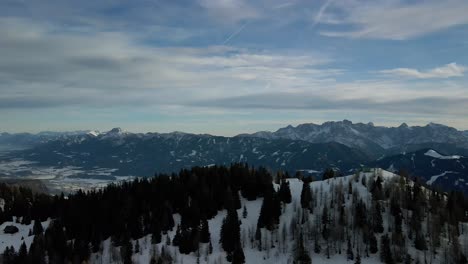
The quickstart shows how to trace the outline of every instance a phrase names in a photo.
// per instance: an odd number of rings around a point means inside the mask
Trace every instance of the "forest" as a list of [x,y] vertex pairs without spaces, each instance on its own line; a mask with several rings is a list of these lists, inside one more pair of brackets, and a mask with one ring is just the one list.
[[[429,188],[403,172],[395,175],[379,169],[356,172],[349,176],[341,177],[332,170],[326,170],[321,180],[297,174],[293,176],[280,172],[273,173],[262,167],[255,168],[243,163],[229,166],[195,167],[172,174],[159,174],[149,178],[140,178],[133,181],[110,185],[102,189],[75,193],[68,196],[33,193],[30,189],[0,184],[0,198],[4,200],[0,210],[0,224],[7,223],[31,226],[27,237],[33,237],[31,243],[21,242],[19,247],[7,246],[3,253],[3,263],[103,263],[103,255],[109,255],[113,263],[141,263],[143,248],[150,248],[147,263],[180,263],[186,255],[198,263],[252,263],[248,256],[263,256],[264,262],[277,257],[283,263],[313,263],[316,257],[322,260],[336,260],[339,256],[353,263],[371,263],[375,260],[385,263],[467,263],[468,231],[468,200],[459,192],[444,193]],[[223,217],[219,227],[213,224],[216,217]],[[255,226],[248,226],[247,219],[253,219]],[[40,222],[49,221],[46,229]]]

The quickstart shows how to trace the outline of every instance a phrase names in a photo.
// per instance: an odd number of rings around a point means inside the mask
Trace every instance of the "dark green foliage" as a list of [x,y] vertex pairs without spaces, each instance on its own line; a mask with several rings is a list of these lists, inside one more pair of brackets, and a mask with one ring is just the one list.
[[296,245],[294,251],[294,263],[299,264],[311,264],[312,262],[310,256],[308,252],[304,246],[303,235],[301,231],[296,241]]
[[335,177],[335,171],[331,168],[327,168],[324,172],[322,178],[324,180],[329,179]]
[[17,257],[15,250],[13,246],[11,247],[9,247],[7,246],[4,251],[3,254],[3,263],[6,264],[13,264],[15,263],[16,255]]
[[372,217],[373,231],[376,233],[383,233],[384,229],[383,225],[383,221],[381,211],[381,207],[379,202],[375,202],[375,204],[373,210]]
[[206,219],[206,218],[201,221],[200,236],[200,242],[202,243],[206,243],[210,242],[211,236],[211,235],[209,231],[209,226],[208,222]]
[[383,235],[381,238],[381,246],[380,255],[381,261],[387,264],[393,264],[394,262],[391,249],[390,246],[390,240],[388,236],[389,235]]
[[153,226],[153,230],[151,234],[151,242],[152,244],[156,244],[160,243],[162,238],[161,233],[160,229],[159,231],[159,226],[157,225],[156,224],[154,228]]
[[44,230],[42,225],[40,221],[36,219],[34,222],[33,229],[33,235],[35,235],[42,234]]
[[354,255],[353,250],[351,245],[351,241],[350,238],[348,238],[347,243],[347,249],[346,253],[347,255],[347,260],[354,260]]
[[312,193],[311,191],[309,182],[307,180],[303,180],[303,185],[301,193],[301,206],[303,209],[307,209],[311,211],[312,211],[312,205],[311,207],[312,199]]
[[232,263],[235,264],[240,264],[245,263],[245,256],[242,248],[239,244],[235,249],[232,255]]
[[279,195],[279,197],[282,202],[287,204],[291,203],[292,198],[291,197],[291,193],[289,185],[289,182],[285,180],[282,180],[281,183],[278,195]]
[[127,236],[124,240],[122,245],[120,249],[121,258],[122,258],[124,264],[132,264],[132,260],[133,248],[132,244],[128,238]]
[[281,204],[278,195],[274,189],[272,185],[270,185],[265,192],[263,201],[260,212],[259,219],[258,217],[257,227],[262,228],[267,228],[268,230],[272,230],[276,228],[279,223],[279,218],[281,214]]
[[371,254],[374,254],[378,252],[378,247],[377,240],[374,234],[373,233],[370,235],[369,242],[369,250]]
[[240,246],[240,222],[238,218],[237,211],[233,210],[229,210],[227,216],[224,218],[220,233],[220,243],[224,251],[231,255],[236,248]]
[[428,249],[427,246],[426,241],[424,237],[425,236],[420,233],[417,233],[415,237],[415,239],[414,244],[416,249],[423,251]]

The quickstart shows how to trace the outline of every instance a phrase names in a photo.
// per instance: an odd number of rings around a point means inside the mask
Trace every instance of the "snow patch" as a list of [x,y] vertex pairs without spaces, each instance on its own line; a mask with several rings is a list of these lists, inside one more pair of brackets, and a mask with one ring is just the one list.
[[437,175],[432,176],[426,183],[426,184],[431,185],[440,177],[442,177],[449,173],[453,173],[458,174],[458,172],[449,171],[445,171],[444,173]]
[[446,156],[442,155],[437,152],[433,150],[428,150],[424,155],[439,159],[459,159],[462,157],[458,155]]

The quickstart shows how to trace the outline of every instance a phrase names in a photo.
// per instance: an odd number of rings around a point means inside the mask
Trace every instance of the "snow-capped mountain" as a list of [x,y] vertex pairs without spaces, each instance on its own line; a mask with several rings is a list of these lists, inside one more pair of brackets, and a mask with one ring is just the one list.
[[468,194],[468,158],[458,155],[445,155],[431,149],[425,149],[414,152],[401,154],[381,159],[375,162],[370,166],[377,165],[392,171],[405,170],[413,177],[418,177],[425,183],[428,185],[439,188],[445,191],[458,190]]
[[177,132],[161,134],[157,133],[128,133],[116,128],[106,133],[94,134],[86,134],[63,138],[45,143],[29,149],[12,153],[11,157],[31,161],[41,166],[67,166],[78,167],[89,170],[97,167],[115,169],[113,175],[151,176],[156,172],[172,172],[193,166],[226,165],[236,162],[246,162],[252,165],[263,166],[275,170],[281,170],[293,173],[299,169],[321,171],[329,167],[335,167],[341,170],[346,171],[370,160],[363,152],[335,142],[321,143],[311,143],[302,141],[283,139],[277,139],[273,140],[253,137],[224,137],[208,135],[199,135]]
[[21,149],[28,148],[51,141],[84,135],[92,131],[82,131],[60,132],[44,131],[36,134],[28,133],[5,133],[7,132],[0,133],[0,149]]
[[417,150],[423,148],[433,148],[460,152],[467,153],[468,145],[468,134],[464,131],[459,131],[454,128],[443,125],[431,123],[425,126],[408,126],[405,122],[398,127],[390,127],[376,126],[372,123],[365,124],[361,123],[353,123],[347,120],[335,122],[326,122],[320,125],[311,123],[298,125],[297,127],[289,126],[279,129],[275,132],[268,132],[264,131],[255,133],[250,135],[251,136],[272,139],[282,138],[296,140],[302,140],[314,143],[333,142],[337,142],[351,147],[360,149],[373,157],[379,157],[385,154],[392,154]]
[[[444,190],[459,189],[465,191],[467,186],[462,182],[468,173],[462,166],[468,167],[465,157],[468,157],[468,152],[466,131],[460,131],[443,125],[433,124],[410,127],[405,124],[390,128],[352,122],[345,120],[338,122],[327,122],[321,125],[311,124],[303,124],[296,127],[289,126],[274,132],[260,132],[250,135],[244,134],[233,137],[224,137],[205,134],[196,135],[182,132],[162,133],[133,133],[114,128],[107,132],[91,131],[83,131],[66,133],[12,134],[1,134],[0,142],[29,146],[29,148],[0,154],[0,177],[11,177],[15,176],[56,180],[56,177],[70,179],[116,180],[116,176],[150,176],[157,172],[173,172],[194,166],[226,165],[236,162],[246,162],[251,165],[264,166],[270,169],[287,171],[291,174],[300,171],[320,175],[325,168],[333,167],[345,172],[368,165],[408,170],[412,175],[422,177],[427,183],[433,176],[444,175],[434,179],[430,184],[442,186]],[[460,156],[460,159],[444,159],[423,155],[429,148],[443,156]],[[416,162],[411,161],[412,154],[403,154],[414,152]],[[459,173],[459,178],[450,176]]]

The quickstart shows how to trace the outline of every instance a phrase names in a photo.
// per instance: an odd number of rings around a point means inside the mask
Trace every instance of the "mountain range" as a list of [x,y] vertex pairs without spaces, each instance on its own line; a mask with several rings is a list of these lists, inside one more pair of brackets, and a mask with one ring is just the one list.
[[383,155],[395,154],[403,152],[409,152],[424,148],[434,148],[446,152],[454,152],[468,154],[468,131],[460,131],[454,128],[439,124],[431,123],[425,126],[408,126],[405,122],[397,127],[392,127],[376,126],[372,123],[353,123],[347,120],[336,122],[326,122],[321,125],[311,123],[299,125],[295,127],[291,126],[281,128],[274,132],[258,132],[247,136],[275,139],[282,138],[282,139],[301,140],[313,143],[336,142],[355,148],[362,150],[371,157],[377,158]]
[[[326,122],[320,125],[310,123],[281,128],[274,132],[263,131],[251,134],[242,134],[232,137],[215,136],[206,134],[193,134],[180,132],[164,133],[137,133],[125,132],[118,128],[105,132],[94,131],[28,133],[14,134],[0,133],[0,147],[14,149],[0,156],[0,177],[20,176],[34,178],[38,173],[29,166],[53,168],[67,168],[75,172],[68,178],[114,180],[120,176],[150,176],[157,172],[174,172],[194,166],[228,165],[237,162],[245,162],[253,166],[264,166],[274,171],[280,170],[292,173],[299,171],[319,177],[326,168],[333,168],[345,173],[368,166],[379,167],[395,171],[404,169],[411,175],[419,177],[429,185],[438,186],[445,190],[457,189],[468,193],[468,186],[463,182],[468,174],[468,161],[464,157],[468,156],[468,132],[443,125],[431,123],[425,126],[409,126],[404,123],[397,127],[376,126],[372,123],[353,123],[347,120],[335,122]],[[28,165],[11,170],[11,163],[17,164],[19,160],[29,162]],[[458,157],[457,159],[435,158],[440,157]],[[430,156],[425,153],[438,153]]]

